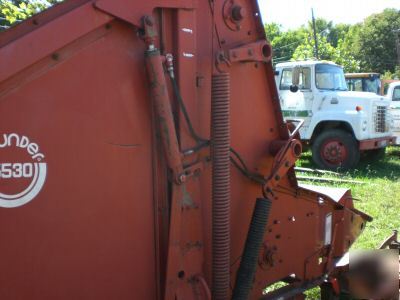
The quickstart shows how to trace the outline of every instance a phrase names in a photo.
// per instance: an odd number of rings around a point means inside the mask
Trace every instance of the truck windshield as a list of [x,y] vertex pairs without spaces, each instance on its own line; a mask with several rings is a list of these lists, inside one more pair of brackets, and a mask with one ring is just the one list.
[[367,92],[371,92],[374,93],[379,94],[381,89],[381,83],[380,79],[376,77],[371,77],[373,78],[364,78],[363,81],[363,86],[364,86],[363,90]]
[[326,64],[317,64],[316,67],[316,88],[323,90],[336,90],[347,91],[347,87],[344,75],[343,69],[338,66]]
[[347,85],[349,90],[351,91],[370,92],[374,93],[379,94],[381,89],[381,82],[380,78],[375,76],[375,77],[372,76],[368,78],[350,78],[346,79]]
[[400,101],[400,86],[396,87],[395,86],[393,93],[393,99],[391,100],[396,101]]

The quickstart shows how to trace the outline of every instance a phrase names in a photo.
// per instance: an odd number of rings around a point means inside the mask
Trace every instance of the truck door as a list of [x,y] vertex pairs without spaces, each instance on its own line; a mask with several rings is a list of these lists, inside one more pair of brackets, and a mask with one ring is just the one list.
[[391,95],[392,99],[391,106],[391,112],[393,120],[393,133],[396,137],[396,144],[400,144],[400,85],[394,87],[393,92]]
[[312,112],[311,114],[313,99],[313,95],[311,87],[311,67],[303,67],[300,76],[299,89],[296,93],[290,92],[290,87],[292,84],[292,76],[293,68],[286,68],[281,71],[280,81],[276,84],[278,85],[280,101],[281,101],[282,112],[285,119],[302,119],[305,121],[300,131],[301,137],[305,139],[308,127],[311,120]]

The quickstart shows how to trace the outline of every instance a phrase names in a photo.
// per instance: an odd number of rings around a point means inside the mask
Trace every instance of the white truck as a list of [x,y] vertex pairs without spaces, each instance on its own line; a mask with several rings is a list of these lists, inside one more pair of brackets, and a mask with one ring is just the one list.
[[395,143],[396,145],[400,145],[400,82],[393,82],[389,84],[388,91],[386,95],[386,96],[389,100],[391,102],[390,106],[390,110],[392,118],[392,127],[393,133],[395,137]]
[[311,147],[313,160],[319,167],[334,170],[340,169],[345,170],[355,167],[359,162],[361,153],[372,158],[383,155],[386,146],[393,142],[392,132],[390,127],[391,121],[389,111],[390,101],[386,98],[372,93],[348,91],[342,67],[331,62],[319,61],[296,61],[276,64],[275,77],[283,114],[286,119],[301,119],[305,122],[300,130],[300,135],[304,143]]

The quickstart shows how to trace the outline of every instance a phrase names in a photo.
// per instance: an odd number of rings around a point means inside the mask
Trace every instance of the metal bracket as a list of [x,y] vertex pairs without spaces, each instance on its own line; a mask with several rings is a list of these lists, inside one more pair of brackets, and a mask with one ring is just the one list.
[[182,173],[179,178],[181,184],[182,183],[186,182],[189,178],[199,176],[202,171],[204,168],[204,161],[199,161],[187,167],[185,167],[183,173]]
[[265,198],[269,194],[273,195],[273,191],[278,185],[280,181],[287,173],[290,168],[294,165],[297,160],[301,155],[302,151],[302,146],[300,141],[294,138],[298,135],[299,128],[300,129],[304,122],[303,120],[294,120],[289,120],[291,121],[300,122],[295,128],[289,135],[289,140],[286,142],[280,141],[276,141],[270,144],[271,149],[279,149],[276,154],[274,164],[270,176],[266,178],[266,182],[263,186],[263,191]]
[[147,46],[152,46],[154,50],[154,45],[157,37],[159,36],[155,27],[155,21],[153,17],[151,16],[144,16],[142,19],[143,28],[144,34],[143,33],[143,38]]
[[287,142],[285,146],[283,146],[276,156],[273,168],[270,177],[266,178],[266,182],[263,187],[263,191],[265,198],[269,194],[273,195],[273,191],[278,185],[282,178],[286,175],[288,171],[295,163],[300,156],[302,152],[302,146],[300,140],[292,139]]
[[242,46],[219,52],[216,59],[217,61],[217,65],[222,64],[226,64],[229,66],[235,62],[267,62],[271,61],[272,55],[272,48],[270,44],[265,40],[261,40],[253,43],[246,44]]
[[400,249],[400,244],[398,240],[398,231],[394,229],[392,235],[387,238],[386,239],[380,246],[379,249],[383,249],[387,248],[392,249]]

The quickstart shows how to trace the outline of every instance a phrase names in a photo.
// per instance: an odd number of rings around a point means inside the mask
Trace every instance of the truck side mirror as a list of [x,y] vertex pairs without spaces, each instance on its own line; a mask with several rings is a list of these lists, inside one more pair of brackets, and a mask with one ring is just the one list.
[[299,66],[297,66],[293,68],[292,73],[292,84],[290,87],[290,91],[294,93],[296,93],[299,89],[300,78],[300,74],[302,73],[301,67]]
[[301,67],[299,66],[295,66],[292,71],[292,83],[293,85],[297,85],[298,86],[300,82],[300,75],[302,72]]
[[297,85],[292,84],[289,88],[289,90],[293,93],[297,93],[299,89],[299,86]]

